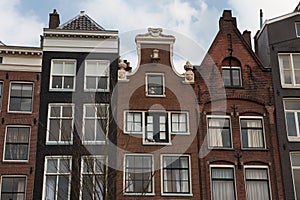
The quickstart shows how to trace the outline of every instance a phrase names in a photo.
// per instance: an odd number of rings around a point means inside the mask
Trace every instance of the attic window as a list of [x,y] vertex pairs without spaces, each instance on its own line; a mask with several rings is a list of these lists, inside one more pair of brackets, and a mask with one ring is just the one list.
[[0,57],[0,63],[1,65],[3,61],[3,57]]
[[300,37],[300,22],[296,22],[295,24],[296,32],[297,37]]

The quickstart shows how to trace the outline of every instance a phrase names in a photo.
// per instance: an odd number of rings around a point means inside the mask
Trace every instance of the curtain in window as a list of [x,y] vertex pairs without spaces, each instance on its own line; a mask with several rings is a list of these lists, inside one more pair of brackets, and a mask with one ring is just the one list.
[[268,200],[270,199],[269,194],[269,188],[268,181],[267,170],[265,169],[247,169],[246,172],[246,180],[247,200]]
[[18,179],[18,186],[17,184],[18,190],[17,199],[15,200],[24,200],[25,187],[25,183],[24,179]]
[[46,193],[45,200],[54,200],[55,198],[56,182],[56,176],[47,176],[46,179]]
[[[214,119],[209,119],[209,132],[210,146],[221,147],[223,147],[222,131],[222,127],[224,124],[224,120]],[[210,128],[212,127],[220,127],[218,128]]]
[[212,172],[212,195],[214,200],[234,200],[235,198],[234,181],[233,173],[233,169],[215,168],[213,168],[211,174]]
[[247,127],[251,127],[251,128],[247,130],[248,140],[248,147],[262,147],[264,146],[263,141],[262,135],[262,131],[261,129],[257,130],[252,128],[261,128],[261,121],[259,120],[248,120],[247,123]]

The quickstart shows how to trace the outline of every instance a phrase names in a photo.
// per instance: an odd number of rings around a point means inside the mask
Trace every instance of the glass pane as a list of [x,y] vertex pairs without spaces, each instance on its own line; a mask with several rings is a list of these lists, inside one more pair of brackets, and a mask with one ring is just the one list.
[[22,97],[30,97],[31,98],[32,97],[33,85],[31,84],[22,84]]
[[47,173],[56,173],[58,170],[58,160],[56,159],[47,159]]
[[233,169],[227,168],[228,169],[224,168],[212,168],[212,178],[227,179],[233,179]]
[[95,141],[95,120],[91,119],[91,120],[86,119],[85,121],[85,125],[84,140],[87,141]]
[[240,86],[240,71],[238,69],[234,69],[233,71],[232,69],[233,86]]
[[252,179],[264,180],[268,180],[267,170],[265,169],[246,169],[246,179],[250,179],[254,180]]
[[107,120],[98,120],[96,123],[96,140],[99,141],[104,141],[106,136],[107,131],[106,130],[106,126]]
[[298,69],[299,71],[300,67],[300,55],[294,54],[293,54],[292,58],[293,56],[293,65],[294,69]]
[[62,88],[62,76],[52,76],[52,88]]
[[162,76],[160,75],[148,75],[148,84],[158,85],[162,85]]
[[284,79],[284,83],[287,84],[292,84],[292,82],[291,71],[287,70],[285,70],[283,71]]
[[86,75],[95,76],[97,76],[98,75],[97,70],[97,61],[88,61],[85,69],[86,73]]
[[21,95],[22,93],[22,84],[11,84],[11,92],[10,96],[19,97],[23,96]]
[[290,69],[291,67],[290,60],[290,56],[288,55],[280,55],[279,58],[281,62],[280,63],[284,70],[285,69]]
[[72,120],[64,120],[66,119],[62,120],[61,135],[61,141],[69,141],[71,140],[72,130]]
[[224,84],[224,86],[230,86],[231,85],[230,76],[230,70],[226,69],[222,69],[222,76]]
[[59,106],[51,106],[50,111],[50,116],[53,117],[60,117],[60,113],[61,107]]
[[90,200],[94,200],[92,199],[93,191],[93,178],[89,175],[84,175],[82,179],[83,183],[82,181],[82,200],[86,200],[84,199]]
[[297,36],[300,36],[300,24],[296,24],[296,28]]
[[65,65],[64,74],[73,75],[75,75],[75,62],[71,61],[67,61],[66,63],[65,61]]
[[285,110],[300,110],[300,101],[298,100],[286,100],[285,102],[284,100]]
[[292,166],[300,166],[300,154],[291,154],[291,160]]
[[49,141],[59,141],[60,125],[60,120],[52,119],[48,122],[50,123],[49,128]]
[[53,61],[52,75],[53,74],[59,74],[59,75],[63,74],[63,61]]
[[22,98],[21,101],[21,106],[20,110],[23,111],[31,111],[32,109],[32,99],[30,98]]
[[70,160],[68,159],[60,159],[59,173],[70,173]]
[[12,98],[11,96],[10,100],[9,109],[11,111],[21,111],[21,99],[19,98]]
[[98,87],[97,85],[98,89],[108,89],[108,77],[98,77]]
[[86,89],[96,89],[96,85],[98,84],[96,84],[97,80],[97,77],[93,77],[89,76],[90,77],[86,77]]
[[105,105],[100,105],[102,106],[97,106],[97,117],[107,117],[108,107]]
[[64,200],[68,199],[68,195],[69,181],[69,176],[59,176],[58,189],[57,199],[60,200]]
[[105,163],[104,159],[97,158],[96,160],[95,167],[95,172],[100,174],[104,174],[105,170],[104,172],[105,169],[104,168],[104,161]]
[[293,169],[293,173],[294,177],[293,175],[294,181],[294,185],[296,193],[296,199],[299,199],[300,197],[300,170],[298,169]]
[[69,89],[73,89],[74,85],[73,87],[74,81],[74,77],[72,76],[65,76],[64,79],[64,88]]
[[286,119],[288,132],[288,136],[297,136],[296,124],[295,119],[294,113],[288,112],[286,112]]
[[47,175],[46,178],[46,192],[45,190],[46,195],[45,199],[48,200],[48,199],[51,200],[49,199],[53,200],[55,199],[56,189],[56,176],[51,176]]
[[2,188],[1,192],[3,193],[4,192],[11,192],[13,187],[13,178],[3,177],[2,180]]
[[72,117],[72,107],[70,106],[63,106],[62,109],[62,117]]
[[298,69],[294,71],[295,75],[295,80],[296,84],[300,84],[300,70]]
[[85,115],[86,117],[90,117],[95,118],[96,116],[96,107],[94,106],[85,106]]

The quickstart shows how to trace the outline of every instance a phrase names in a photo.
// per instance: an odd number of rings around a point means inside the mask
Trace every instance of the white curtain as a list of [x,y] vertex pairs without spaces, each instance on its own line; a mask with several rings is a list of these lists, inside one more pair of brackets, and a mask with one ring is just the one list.
[[247,200],[269,200],[269,188],[268,181],[267,170],[265,169],[247,169],[246,172],[246,177],[247,181],[246,184],[247,196]]
[[212,188],[213,194],[213,200],[234,200],[235,198],[234,182],[233,175],[233,171],[232,169],[216,168],[214,169],[212,169],[212,178],[214,178],[218,180],[213,180]]
[[[263,141],[262,134],[262,130],[247,129],[248,141],[248,147],[262,147],[264,146]],[[261,128],[261,121],[259,120],[251,120],[247,121],[247,127],[256,128]]]
[[55,199],[56,185],[56,176],[47,176],[46,179],[46,196],[45,200],[53,200]]
[[18,192],[23,192],[24,192],[24,193],[24,194],[22,193],[23,194],[18,194],[17,196],[17,200],[24,200],[24,195],[25,193],[24,188],[25,190],[25,181],[24,180],[26,179],[19,179],[18,184]]
[[212,119],[214,118],[210,119],[209,120],[209,127],[221,127],[219,128],[210,128],[209,131],[210,146],[219,147],[223,147],[222,132],[222,127],[224,123],[224,120],[216,119]]

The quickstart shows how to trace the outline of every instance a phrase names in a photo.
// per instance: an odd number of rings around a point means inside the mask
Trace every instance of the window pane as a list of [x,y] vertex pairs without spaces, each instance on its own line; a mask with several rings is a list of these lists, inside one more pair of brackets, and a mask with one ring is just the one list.
[[285,110],[300,110],[300,100],[286,100],[285,102],[284,100]]
[[293,65],[294,69],[300,69],[300,55],[294,54],[293,55]]
[[54,74],[63,74],[63,61],[53,61],[53,65],[52,72]]
[[66,76],[64,78],[64,88],[69,89],[73,89],[74,85],[73,87],[74,81],[74,77]]
[[284,79],[284,83],[287,84],[292,84],[292,82],[291,71],[287,70],[285,70],[283,71]]
[[212,196],[214,200],[218,200],[227,199],[234,200],[235,198],[235,189],[234,184],[233,169],[229,168],[213,168],[211,169],[212,185]]
[[22,84],[22,97],[30,97],[31,99],[33,89],[33,85],[31,84]]
[[279,58],[281,62],[280,63],[284,70],[285,69],[290,69],[291,68],[290,57],[289,55],[280,55]]
[[59,141],[60,125],[60,120],[57,120],[53,119],[49,121],[50,125],[49,126],[49,141]]
[[59,176],[58,185],[58,190],[57,199],[60,200],[64,200],[68,199],[68,195],[69,181],[69,176]]
[[98,89],[107,89],[108,87],[108,77],[98,77],[98,87],[97,85]]
[[72,107],[70,106],[63,106],[62,109],[62,117],[72,117]]
[[72,61],[68,62],[70,61],[66,62],[65,63],[64,74],[73,75],[75,75],[75,62]]
[[61,141],[69,141],[71,140],[72,126],[72,121],[71,119],[69,120],[62,120],[61,135]]
[[62,76],[52,76],[52,88],[62,88]]
[[233,86],[239,86],[240,84],[240,71],[238,70],[232,70]]
[[297,136],[296,124],[295,119],[294,113],[286,112],[286,119],[288,132],[288,136]]
[[58,160],[56,159],[47,159],[47,173],[56,173],[58,170]]
[[269,194],[269,187],[267,171],[266,169],[246,169],[246,186],[247,200],[266,200],[270,199]]
[[300,154],[291,154],[291,162],[292,166],[300,166]]
[[147,75],[148,94],[149,95],[162,95],[163,93],[163,76],[161,75]]
[[96,89],[96,88],[97,82],[96,84],[97,80],[97,77],[86,77],[86,89]]
[[60,117],[60,113],[61,107],[59,106],[51,106],[50,111],[50,116],[53,117]]

